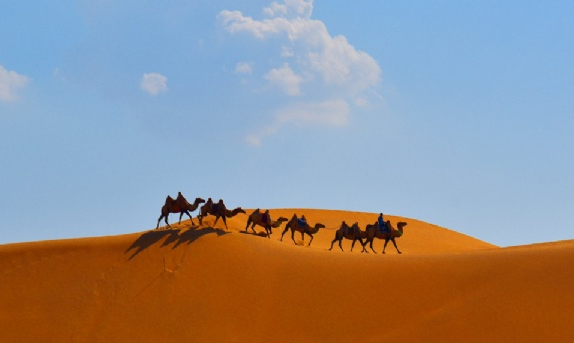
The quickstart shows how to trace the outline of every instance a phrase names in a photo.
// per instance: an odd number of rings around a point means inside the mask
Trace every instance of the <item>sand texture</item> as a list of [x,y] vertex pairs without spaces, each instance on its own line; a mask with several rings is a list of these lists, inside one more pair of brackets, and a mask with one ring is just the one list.
[[213,217],[206,217],[202,226],[191,227],[189,220],[177,225],[177,215],[170,214],[173,230],[153,230],[117,236],[0,245],[0,342],[326,342],[574,342],[574,240],[505,248],[501,248],[453,231],[413,219],[389,216],[392,223],[407,221],[403,236],[395,240],[403,254],[399,255],[390,242],[385,255],[381,254],[383,241],[373,243],[377,253],[362,253],[359,243],[350,253],[351,241],[343,241],[344,253],[335,245],[332,251],[328,250],[342,219],[351,224],[357,221],[361,227],[376,221],[377,213],[300,209],[271,210],[272,218],[305,214],[310,224],[320,222],[326,226],[316,234],[311,246],[296,232],[294,244],[289,231],[280,242],[284,224],[268,238],[245,232],[247,215],[241,214],[227,220],[229,231],[219,222],[214,226]]

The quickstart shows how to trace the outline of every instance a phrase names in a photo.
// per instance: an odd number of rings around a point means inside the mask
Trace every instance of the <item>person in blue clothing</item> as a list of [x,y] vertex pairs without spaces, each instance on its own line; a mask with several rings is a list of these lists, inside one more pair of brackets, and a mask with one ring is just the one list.
[[304,227],[307,226],[307,222],[305,217],[303,214],[300,219],[299,217],[298,219],[298,223],[300,227]]
[[385,222],[383,217],[383,213],[380,213],[377,222],[378,220],[378,226],[381,233],[387,233],[388,231],[387,223]]

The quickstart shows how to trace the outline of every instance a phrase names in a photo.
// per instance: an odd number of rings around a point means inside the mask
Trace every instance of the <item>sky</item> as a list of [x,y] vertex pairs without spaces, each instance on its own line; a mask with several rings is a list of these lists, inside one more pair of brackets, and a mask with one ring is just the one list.
[[115,235],[154,229],[166,196],[181,192],[191,201],[197,197],[223,199],[229,208],[311,208],[383,213],[426,221],[503,247],[574,238],[574,81],[574,3],[567,1],[371,1],[360,3],[336,0],[221,1],[195,0],[161,2],[140,0],[0,1],[0,244],[55,239]]

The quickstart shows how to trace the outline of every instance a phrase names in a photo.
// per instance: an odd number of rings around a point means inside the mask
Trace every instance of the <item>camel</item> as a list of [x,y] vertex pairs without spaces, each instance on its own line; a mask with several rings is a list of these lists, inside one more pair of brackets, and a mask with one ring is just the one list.
[[204,217],[210,214],[215,216],[216,219],[213,225],[215,225],[220,217],[222,219],[227,230],[228,230],[226,218],[230,218],[240,213],[246,213],[241,207],[237,207],[231,211],[227,209],[221,198],[218,203],[215,205],[210,197],[207,202],[200,208],[200,212],[197,216],[201,226]]
[[270,238],[270,234],[272,234],[272,228],[279,228],[283,221],[288,221],[288,219],[284,217],[280,217],[275,221],[272,220],[268,209],[262,214],[259,208],[253,212],[249,215],[246,227],[246,233],[250,225],[253,232],[256,233],[254,229],[255,225],[262,226],[266,231],[267,237]]
[[375,224],[368,224],[366,227],[366,240],[363,246],[363,251],[366,251],[365,245],[368,243],[372,251],[375,253],[377,252],[373,249],[373,244],[374,238],[382,239],[386,240],[384,246],[382,253],[385,254],[385,250],[387,245],[389,241],[392,241],[398,253],[401,254],[401,252],[398,248],[394,239],[403,236],[403,228],[408,224],[405,222],[398,222],[396,230],[391,224],[389,219],[386,222],[388,228],[388,232],[383,233],[379,230],[377,221]]
[[302,238],[304,241],[304,234],[310,235],[311,239],[308,246],[310,246],[313,239],[313,234],[316,234],[320,228],[324,228],[326,226],[318,222],[313,228],[308,224],[302,227],[299,223],[297,216],[294,214],[290,221],[286,225],[281,237],[281,242],[284,235],[290,228],[292,233],[292,238],[297,246],[296,240],[295,242],[294,235],[295,231],[301,232]]
[[[364,244],[362,238],[366,238],[366,232],[361,231],[359,226],[357,222],[350,227],[343,221],[340,228],[336,232],[330,248],[329,250],[332,250],[334,244],[337,240],[339,243],[339,245],[342,251],[344,251],[342,247],[342,240],[345,239],[354,240],[351,247],[351,251],[352,251],[357,240],[358,240],[364,248]],[[362,250],[365,251],[365,249]]]
[[194,225],[192,217],[190,213],[196,210],[200,203],[205,203],[205,200],[201,198],[196,198],[193,204],[190,204],[179,191],[176,199],[171,198],[171,196],[167,196],[165,203],[161,210],[161,214],[157,222],[156,231],[159,227],[159,223],[163,217],[168,228],[172,228],[168,222],[168,217],[169,213],[180,213],[179,223],[181,223],[181,219],[184,213],[188,215],[190,218],[192,226]]

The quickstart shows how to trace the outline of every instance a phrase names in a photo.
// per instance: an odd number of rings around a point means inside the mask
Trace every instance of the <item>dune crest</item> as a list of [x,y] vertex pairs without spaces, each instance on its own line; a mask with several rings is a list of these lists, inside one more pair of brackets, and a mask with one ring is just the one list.
[[[190,228],[190,221],[172,225],[172,230],[155,230],[118,236],[0,245],[0,342],[180,342],[493,342],[526,341],[571,342],[574,338],[574,298],[571,294],[574,284],[571,262],[574,258],[574,240],[519,247],[501,248],[440,227],[412,219],[388,216],[393,224],[400,220],[408,223],[404,236],[397,240],[403,255],[388,246],[386,255],[349,252],[351,241],[343,242],[346,252],[327,250],[341,221],[358,222],[362,228],[377,219],[375,213],[298,209],[270,210],[273,219],[304,213],[311,224],[320,222],[327,227],[318,231],[311,247],[296,236],[297,246],[289,239],[279,240],[282,228],[275,228],[270,238],[244,233],[249,210],[228,220],[229,230],[212,224],[213,217],[204,217],[204,226]],[[375,247],[380,253],[382,241]]]

